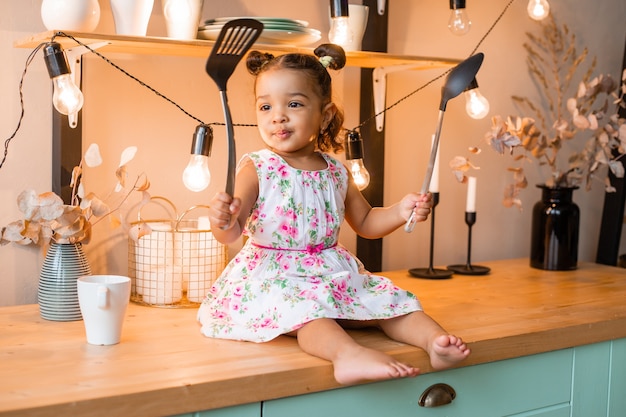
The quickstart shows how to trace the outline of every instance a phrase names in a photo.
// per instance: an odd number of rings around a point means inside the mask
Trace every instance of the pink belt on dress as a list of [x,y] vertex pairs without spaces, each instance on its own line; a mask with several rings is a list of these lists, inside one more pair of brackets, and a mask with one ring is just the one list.
[[266,249],[282,251],[292,251],[305,252],[311,255],[319,254],[321,252],[326,249],[330,249],[336,247],[337,243],[327,247],[324,246],[324,242],[317,245],[309,245],[305,249],[287,248],[278,248],[266,246],[251,242],[252,245],[259,248]]

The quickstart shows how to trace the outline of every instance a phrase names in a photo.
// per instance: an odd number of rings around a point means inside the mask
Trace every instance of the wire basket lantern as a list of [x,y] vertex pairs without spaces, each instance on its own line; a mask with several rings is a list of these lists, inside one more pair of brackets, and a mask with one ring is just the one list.
[[[198,306],[217,277],[221,274],[227,263],[227,248],[215,239],[210,229],[208,217],[199,217],[195,219],[186,219],[187,214],[193,210],[209,207],[200,205],[191,207],[173,219],[158,219],[146,220],[142,218],[139,210],[137,223],[149,226],[151,233],[141,237],[136,241],[129,239],[128,269],[131,280],[131,301],[140,304],[159,307],[172,307],[177,308]],[[162,197],[154,197],[150,200],[159,199],[166,201],[176,213],[176,208],[170,201]]]

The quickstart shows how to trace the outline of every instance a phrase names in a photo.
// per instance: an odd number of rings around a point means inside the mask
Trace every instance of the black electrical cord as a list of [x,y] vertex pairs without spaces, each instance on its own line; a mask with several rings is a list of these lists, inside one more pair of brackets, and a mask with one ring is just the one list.
[[[172,104],[185,114],[202,125],[225,125],[220,122],[205,123],[199,118],[193,115],[176,102],[122,68],[100,53],[74,37],[63,32],[56,32],[51,39],[52,42],[57,36],[68,37],[79,45],[84,47],[127,76],[154,93],[159,97]],[[25,113],[25,109],[23,95],[23,84],[28,67],[37,53],[46,43],[41,43],[29,54],[20,80],[19,87],[20,106],[21,110],[17,125],[14,131],[4,142],[4,152],[2,160],[0,162],[0,169],[3,166],[8,155],[8,150],[10,143],[15,137],[21,126]],[[375,119],[378,115],[382,114],[395,107],[415,94],[448,74],[452,68],[450,68],[390,105],[378,113],[366,119],[350,131],[355,131]],[[469,56],[473,55],[499,22],[515,0],[509,0],[502,11],[480,40],[472,51]],[[256,124],[234,124],[234,126],[241,127],[256,127]]]
[[[58,32],[52,37],[52,41],[58,36],[66,37],[74,41],[79,45],[84,47],[99,57],[113,67],[141,85],[176,107],[186,115],[198,122],[201,125],[205,125],[209,126],[214,125],[226,125],[222,122],[216,122],[206,123],[186,110],[180,105],[148,84],[144,82],[113,62],[105,56],[74,37],[63,32]],[[243,127],[256,127],[256,124],[234,124],[234,126]]]
[[[175,102],[155,89],[145,83],[123,69],[95,50],[92,49],[72,36],[59,32],[54,36],[64,36],[73,40],[78,44],[84,46],[92,52],[117,69],[129,77],[167,101],[174,105],[190,117],[202,124],[206,124],[198,118],[192,115]],[[453,69],[451,68],[432,79],[412,92],[401,98],[378,113],[365,120],[355,128],[350,130],[355,130],[363,126],[368,123],[379,115],[391,109],[410,97],[448,74]],[[473,55],[499,22],[515,0],[509,0],[502,11],[473,49],[469,56]],[[234,124],[234,126],[245,127],[256,127],[256,124]],[[224,125],[224,123],[211,122],[207,125]]]
[[[452,69],[452,67],[427,82],[410,93],[406,95],[382,110],[366,119],[357,126],[353,130],[359,129],[376,118],[378,116],[384,113],[398,105],[412,96],[448,74]],[[509,0],[502,11],[496,19],[476,45],[469,55],[470,56],[475,54],[480,46],[500,21],[515,0]]]
[[203,121],[186,110],[180,105],[154,88],[133,75],[97,51],[93,49],[88,45],[84,43],[72,36],[63,32],[57,32],[52,36],[51,41],[55,41],[56,37],[65,37],[71,39],[79,45],[84,47],[113,67],[141,85],[154,93],[161,98],[172,104],[185,114],[199,123],[199,124],[206,125]]
[[21,110],[16,127],[12,134],[5,140],[4,145],[3,159],[0,162],[0,169],[4,164],[8,155],[8,151],[10,143],[20,129],[25,113],[24,99],[23,92],[23,85],[27,70],[34,58],[37,53],[46,43],[41,43],[29,54],[26,61],[25,66],[20,79],[18,91],[19,91],[20,107]]

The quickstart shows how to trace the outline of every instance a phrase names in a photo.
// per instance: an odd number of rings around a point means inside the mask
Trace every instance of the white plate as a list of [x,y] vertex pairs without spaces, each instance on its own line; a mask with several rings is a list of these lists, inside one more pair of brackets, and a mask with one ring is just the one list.
[[[289,23],[265,23],[264,26],[264,30],[290,30],[304,32],[308,29],[306,27]],[[216,22],[211,24],[207,24],[198,28],[198,30],[223,28],[227,22]]]
[[260,21],[263,23],[291,24],[296,25],[303,27],[307,27],[310,22],[302,20],[297,20],[285,18],[269,17],[265,17],[249,16],[247,17],[220,17],[212,19],[208,19],[203,23],[207,25],[217,23],[224,23],[232,20],[241,19],[252,19]]
[[[308,45],[316,42],[321,39],[321,32],[314,29],[306,29],[306,31],[290,31],[280,30],[264,29],[257,42],[260,43],[279,44],[294,45]],[[209,28],[209,29],[198,30],[198,39],[216,40],[218,38],[221,28]]]

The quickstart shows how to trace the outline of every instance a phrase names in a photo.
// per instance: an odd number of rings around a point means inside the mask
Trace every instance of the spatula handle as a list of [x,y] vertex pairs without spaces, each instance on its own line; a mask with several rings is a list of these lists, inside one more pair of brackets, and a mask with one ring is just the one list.
[[[440,110],[438,116],[438,120],[434,138],[432,142],[431,151],[423,184],[419,194],[423,195],[426,194],[429,190],[434,168],[436,158],[439,145],[439,141],[444,114],[444,111]],[[410,233],[412,232],[417,221],[416,214],[414,209],[411,214],[404,227],[405,232]]]
[[[227,174],[225,192],[234,198],[235,175],[236,165],[236,146],[234,136],[234,131],[233,124],[228,102],[226,91],[220,91],[220,96],[222,103],[227,136],[228,159]],[[222,229],[226,229],[230,224],[230,220],[229,223]]]
[[220,91],[226,128],[227,138],[228,162],[225,192],[232,197],[234,196],[235,171],[236,169],[236,146],[234,136],[234,131],[233,124],[228,102],[226,91]]

